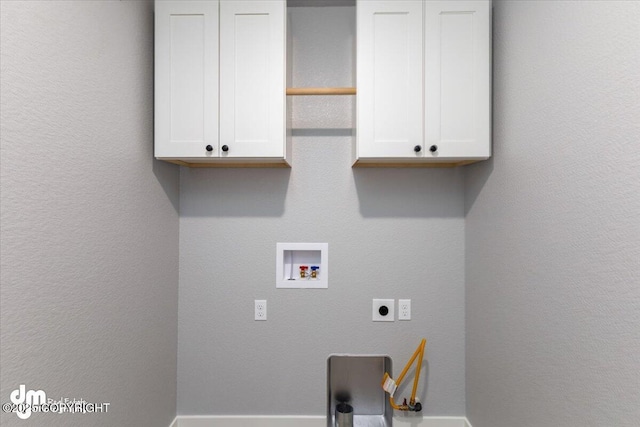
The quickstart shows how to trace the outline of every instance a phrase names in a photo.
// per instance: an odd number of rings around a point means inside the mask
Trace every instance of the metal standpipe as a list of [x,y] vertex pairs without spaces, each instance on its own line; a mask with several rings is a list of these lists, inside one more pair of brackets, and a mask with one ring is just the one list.
[[353,407],[346,403],[340,403],[336,405],[335,414],[335,427],[353,427],[353,418],[354,414]]

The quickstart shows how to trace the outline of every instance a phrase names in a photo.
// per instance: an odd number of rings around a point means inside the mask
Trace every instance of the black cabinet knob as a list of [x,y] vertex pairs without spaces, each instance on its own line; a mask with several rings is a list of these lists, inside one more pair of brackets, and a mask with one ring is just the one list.
[[417,153],[421,151],[421,147],[420,145],[416,145],[414,148],[414,151]]
[[207,145],[206,147],[206,151],[208,152],[212,152],[213,150],[213,149],[212,145]]
[[224,145],[221,147],[223,152],[227,152],[229,151],[229,147],[226,145]]
[[429,152],[435,153],[438,149],[437,145],[432,145],[429,150],[431,151]]

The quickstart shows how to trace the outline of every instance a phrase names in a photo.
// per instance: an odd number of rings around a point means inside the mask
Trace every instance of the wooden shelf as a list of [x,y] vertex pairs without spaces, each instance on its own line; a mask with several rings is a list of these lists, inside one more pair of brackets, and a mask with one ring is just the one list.
[[160,160],[170,163],[191,168],[292,168],[284,159],[280,160],[248,159],[216,159],[211,161],[207,161],[203,159],[173,159],[157,158]]
[[403,161],[400,159],[390,159],[385,161],[385,159],[357,159],[352,165],[353,168],[453,168],[472,164],[487,159],[478,159],[454,161],[440,162],[416,161]]
[[322,88],[314,87],[309,87],[305,88],[286,88],[286,95],[291,96],[321,95],[356,95],[356,87],[326,87]]

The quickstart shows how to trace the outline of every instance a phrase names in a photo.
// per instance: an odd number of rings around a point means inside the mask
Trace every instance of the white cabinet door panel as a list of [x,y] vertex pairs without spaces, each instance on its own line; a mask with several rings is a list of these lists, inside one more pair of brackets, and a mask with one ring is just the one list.
[[282,1],[222,1],[220,8],[220,146],[228,146],[228,151],[221,151],[221,157],[284,157],[285,143],[285,25],[286,3]]
[[[196,1],[166,2],[158,1],[155,8],[155,157],[192,157],[217,156],[218,136],[218,1]],[[210,152],[206,150],[208,144],[214,149]]]
[[425,12],[425,144],[427,148],[433,145],[437,146],[437,152],[426,151],[426,156],[437,158],[485,158],[490,156],[490,116],[491,104],[490,91],[491,87],[490,76],[490,3],[486,1],[427,1]]
[[358,47],[357,51],[358,121],[358,157],[419,157],[423,155],[422,151],[415,153],[414,147],[423,143],[423,73],[422,58],[423,52],[422,36],[423,1],[379,1],[363,0],[357,2],[357,27]]

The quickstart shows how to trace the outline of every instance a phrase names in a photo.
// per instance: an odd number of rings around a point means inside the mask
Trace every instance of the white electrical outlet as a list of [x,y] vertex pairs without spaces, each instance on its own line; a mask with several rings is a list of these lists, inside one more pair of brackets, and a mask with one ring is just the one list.
[[254,301],[255,305],[254,320],[259,321],[266,321],[267,319],[267,301],[265,300],[256,300]]
[[372,312],[372,321],[393,322],[394,320],[394,307],[395,303],[394,299],[373,299]]
[[398,320],[411,320],[411,300],[409,299],[399,299],[398,305],[399,311],[398,316]]

